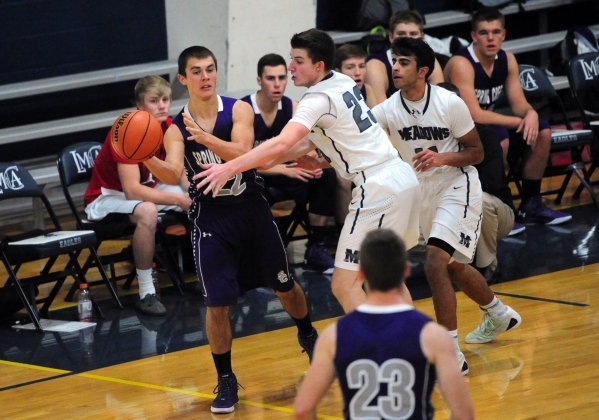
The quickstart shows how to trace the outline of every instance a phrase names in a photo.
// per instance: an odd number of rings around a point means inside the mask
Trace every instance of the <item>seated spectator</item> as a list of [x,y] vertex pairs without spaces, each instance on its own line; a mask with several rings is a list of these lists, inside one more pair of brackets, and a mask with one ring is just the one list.
[[[154,178],[143,162],[139,163],[125,160],[118,156],[111,145],[111,134],[109,133],[101,150],[96,159],[92,177],[84,196],[85,211],[89,220],[100,221],[127,218],[136,226],[132,238],[132,245],[139,288],[140,299],[136,305],[139,311],[146,315],[161,316],[166,315],[166,309],[158,299],[154,285],[152,268],[155,246],[155,234],[159,211],[187,211],[191,203],[189,196],[186,191],[189,184],[183,179],[180,186],[167,185]],[[135,86],[135,98],[137,109],[149,112],[161,123],[164,131],[170,126],[172,120],[169,116],[171,101],[171,89],[169,83],[160,76],[147,76],[140,79]],[[164,160],[165,152],[162,146],[158,153],[149,160],[159,159]]]
[[[326,274],[333,274],[334,260],[325,247],[324,242],[329,217],[333,215],[334,202],[331,198],[335,194],[336,180],[334,169],[307,169],[297,165],[279,164],[267,170],[258,170],[259,174],[264,177],[266,198],[270,200],[267,187],[275,187],[290,195],[298,206],[305,206],[309,202],[309,233],[308,245],[304,258],[303,269],[310,271],[316,271]],[[279,134],[284,126],[291,118],[297,105],[295,101],[284,95],[287,83],[287,69],[285,59],[277,54],[268,54],[259,59],[257,69],[258,73],[257,80],[260,90],[241,99],[250,104],[254,111],[254,126],[255,146]]]
[[[523,224],[534,223],[552,225],[563,223],[571,219],[571,215],[545,207],[541,197],[541,182],[548,160],[551,141],[551,133],[549,125],[546,121],[540,120],[537,113],[525,98],[519,77],[518,65],[514,54],[501,48],[506,33],[504,16],[497,10],[492,8],[482,8],[473,14],[471,35],[473,43],[468,47],[459,51],[450,59],[445,68],[445,78],[457,86],[476,123],[491,125],[500,140],[504,151],[509,150],[509,161],[522,166],[522,200],[516,216],[516,221]],[[506,92],[513,115],[504,115],[492,110],[497,99],[502,91]]]
[[[379,54],[375,54],[368,57],[367,66],[367,73],[365,78],[365,82],[373,87],[377,103],[380,103],[397,91],[393,83],[392,70],[391,50],[389,49]],[[389,39],[391,44],[395,38],[401,37],[424,38],[424,21],[421,15],[415,10],[399,10],[390,17],[389,24]],[[437,84],[444,81],[443,71],[437,59],[435,59],[435,66],[427,81],[432,84]]]
[[365,82],[367,72],[366,63],[367,54],[363,48],[359,46],[351,44],[344,44],[336,49],[334,63],[335,71],[342,73],[352,78],[360,90],[367,105],[371,108],[378,104],[376,100],[374,92],[371,86]]

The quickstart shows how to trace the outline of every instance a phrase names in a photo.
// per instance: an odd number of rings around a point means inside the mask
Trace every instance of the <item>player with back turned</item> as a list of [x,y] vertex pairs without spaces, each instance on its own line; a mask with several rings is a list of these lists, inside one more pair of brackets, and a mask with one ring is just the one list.
[[473,411],[466,384],[459,371],[451,340],[443,327],[435,323],[427,316],[415,310],[402,296],[400,288],[409,272],[405,245],[397,235],[388,229],[370,231],[360,246],[361,261],[358,276],[364,280],[367,291],[366,301],[350,314],[344,316],[324,330],[316,345],[313,362],[302,384],[294,405],[296,419],[314,419],[316,406],[326,393],[337,375],[344,401],[344,415],[346,419],[378,419],[382,418],[407,419],[433,419],[434,411],[430,398],[436,379],[454,419],[473,419]]

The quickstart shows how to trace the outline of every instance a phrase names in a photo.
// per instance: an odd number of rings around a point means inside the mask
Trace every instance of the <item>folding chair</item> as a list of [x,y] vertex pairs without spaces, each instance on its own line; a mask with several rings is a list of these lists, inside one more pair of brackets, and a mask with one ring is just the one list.
[[[568,118],[563,104],[560,97],[548,78],[544,71],[533,65],[519,65],[519,75],[525,96],[529,103],[537,105],[542,102],[547,102],[559,110],[566,129],[551,129],[551,138],[550,155],[555,153],[569,151],[569,162],[555,166],[551,164],[551,158],[545,170],[544,177],[566,175],[559,188],[541,191],[543,195],[549,195],[557,193],[555,204],[560,204],[566,189],[573,174],[580,180],[580,189],[586,188],[591,196],[595,205],[599,208],[596,195],[590,183],[583,156],[584,147],[594,147],[596,140],[594,133],[590,129],[574,130]],[[520,183],[521,175],[518,169],[518,165],[511,162],[508,179],[515,182],[519,192],[521,195],[521,187]]]
[[[99,142],[83,142],[68,146],[59,153],[57,161],[58,170],[64,194],[71,211],[79,229],[95,231],[98,243],[97,248],[103,241],[126,239],[133,233],[135,226],[126,218],[116,221],[90,221],[81,217],[80,210],[73,199],[71,189],[78,185],[82,186],[87,184],[91,178],[95,160],[102,146]],[[175,257],[170,250],[166,228],[180,223],[175,215],[168,213],[159,213],[156,234],[156,243],[154,259],[166,269],[173,284],[182,296],[185,285],[183,273]],[[100,256],[101,263],[110,267],[110,277],[113,282],[125,280],[124,288],[128,289],[136,275],[135,269],[121,275],[116,274],[115,264],[120,262],[133,260],[132,247],[128,246],[118,252]],[[88,259],[83,267],[84,272],[94,266],[95,261]],[[75,290],[71,289],[67,298],[72,298]],[[98,282],[90,282],[92,286]]]
[[[72,276],[75,280],[75,286],[87,282],[84,272],[77,259],[82,250],[89,250],[90,258],[95,261],[103,281],[119,308],[123,308],[114,289],[101,265],[95,249],[96,241],[95,232],[88,230],[64,231],[61,226],[50,203],[41,188],[35,181],[29,172],[17,163],[0,163],[0,200],[23,198],[39,199],[43,204],[53,227],[47,230],[43,229],[26,230],[5,235],[0,238],[0,255],[9,277],[0,293],[0,305],[4,296],[14,287],[38,332],[44,332],[40,322],[40,315],[47,316],[49,308],[67,277]],[[39,275],[24,277],[18,275],[24,263],[47,260]],[[55,283],[46,297],[36,297],[36,286],[48,283]],[[61,256],[67,257],[68,261],[63,269],[55,270]],[[93,298],[92,303],[100,317],[104,316]],[[37,305],[43,303],[42,309],[38,310]],[[28,288],[29,296],[25,293],[24,288]]]
[[[591,121],[585,110],[584,105],[585,95],[589,95],[591,90],[599,90],[599,52],[593,52],[578,55],[572,58],[568,63],[568,78],[570,89],[575,103],[579,111],[584,128],[591,130],[595,133],[595,138],[596,142],[599,137],[599,121]],[[591,176],[599,164],[599,143],[595,143],[594,147],[591,154],[592,160],[588,172],[588,178]],[[574,194],[574,198],[578,198],[583,188],[579,187]],[[595,181],[590,184],[596,186],[599,182]]]
[[[303,206],[295,204],[290,214],[286,215],[279,215],[274,218],[285,247],[293,240],[300,240],[308,238],[308,212],[306,206]],[[271,207],[276,203],[294,200],[291,196],[287,195],[283,190],[273,187],[266,187],[264,193],[265,197]],[[295,235],[298,227],[303,228],[306,233],[304,234]]]

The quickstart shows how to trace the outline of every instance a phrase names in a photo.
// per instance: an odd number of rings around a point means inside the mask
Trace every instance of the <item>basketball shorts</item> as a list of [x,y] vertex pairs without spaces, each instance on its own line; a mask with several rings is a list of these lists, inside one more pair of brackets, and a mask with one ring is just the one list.
[[[516,130],[509,130],[504,127],[496,125],[490,125],[500,141],[501,141],[507,138],[509,139],[509,148],[508,155],[516,157],[522,155],[528,146],[521,133],[516,132]],[[543,119],[539,119],[539,125],[538,130],[539,132],[545,129],[549,129],[550,127],[549,123]]]
[[191,237],[198,280],[203,289],[206,307],[229,306],[236,304],[239,297],[251,289],[261,287],[269,287],[276,292],[288,292],[294,287],[294,280],[289,270],[286,252],[267,201],[262,195],[257,195],[238,205],[214,205],[200,204],[195,200],[189,212],[192,230]]
[[368,232],[375,229],[384,228],[393,229],[404,241],[408,250],[416,245],[419,237],[419,215],[420,187],[415,173],[411,166],[397,158],[359,174],[359,178],[353,179],[356,186],[352,191],[352,198],[339,241],[335,258],[335,266],[345,269],[357,271],[359,260],[359,249],[363,239]]
[[420,180],[421,184],[421,201],[420,224],[423,235],[426,241],[433,237],[442,240],[454,248],[453,260],[467,264],[471,262],[476,249],[482,222],[482,199],[483,193],[476,169],[471,166],[460,168],[449,168],[445,171]]
[[[128,200],[123,192],[103,189],[102,194],[87,206],[85,210],[88,220],[93,221],[99,221],[104,219],[110,214],[121,214],[132,215],[135,209],[142,201],[140,200]],[[173,193],[185,193],[181,187],[177,185],[170,185],[159,182],[154,188],[159,191]],[[180,207],[173,205],[165,205],[157,204],[156,206],[159,212],[170,211],[175,211],[184,212]]]

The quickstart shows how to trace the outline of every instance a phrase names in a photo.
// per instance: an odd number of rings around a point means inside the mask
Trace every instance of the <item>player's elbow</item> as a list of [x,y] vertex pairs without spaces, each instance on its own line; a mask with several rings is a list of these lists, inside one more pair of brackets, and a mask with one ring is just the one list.
[[309,407],[304,404],[300,403],[298,405],[297,401],[294,406],[294,411],[295,419],[298,420],[311,420],[315,418],[314,415],[314,410],[309,408]]
[[478,164],[482,162],[484,158],[484,151],[482,147],[483,146],[479,147],[474,148],[474,150],[472,156],[473,160],[472,164],[474,165]]

